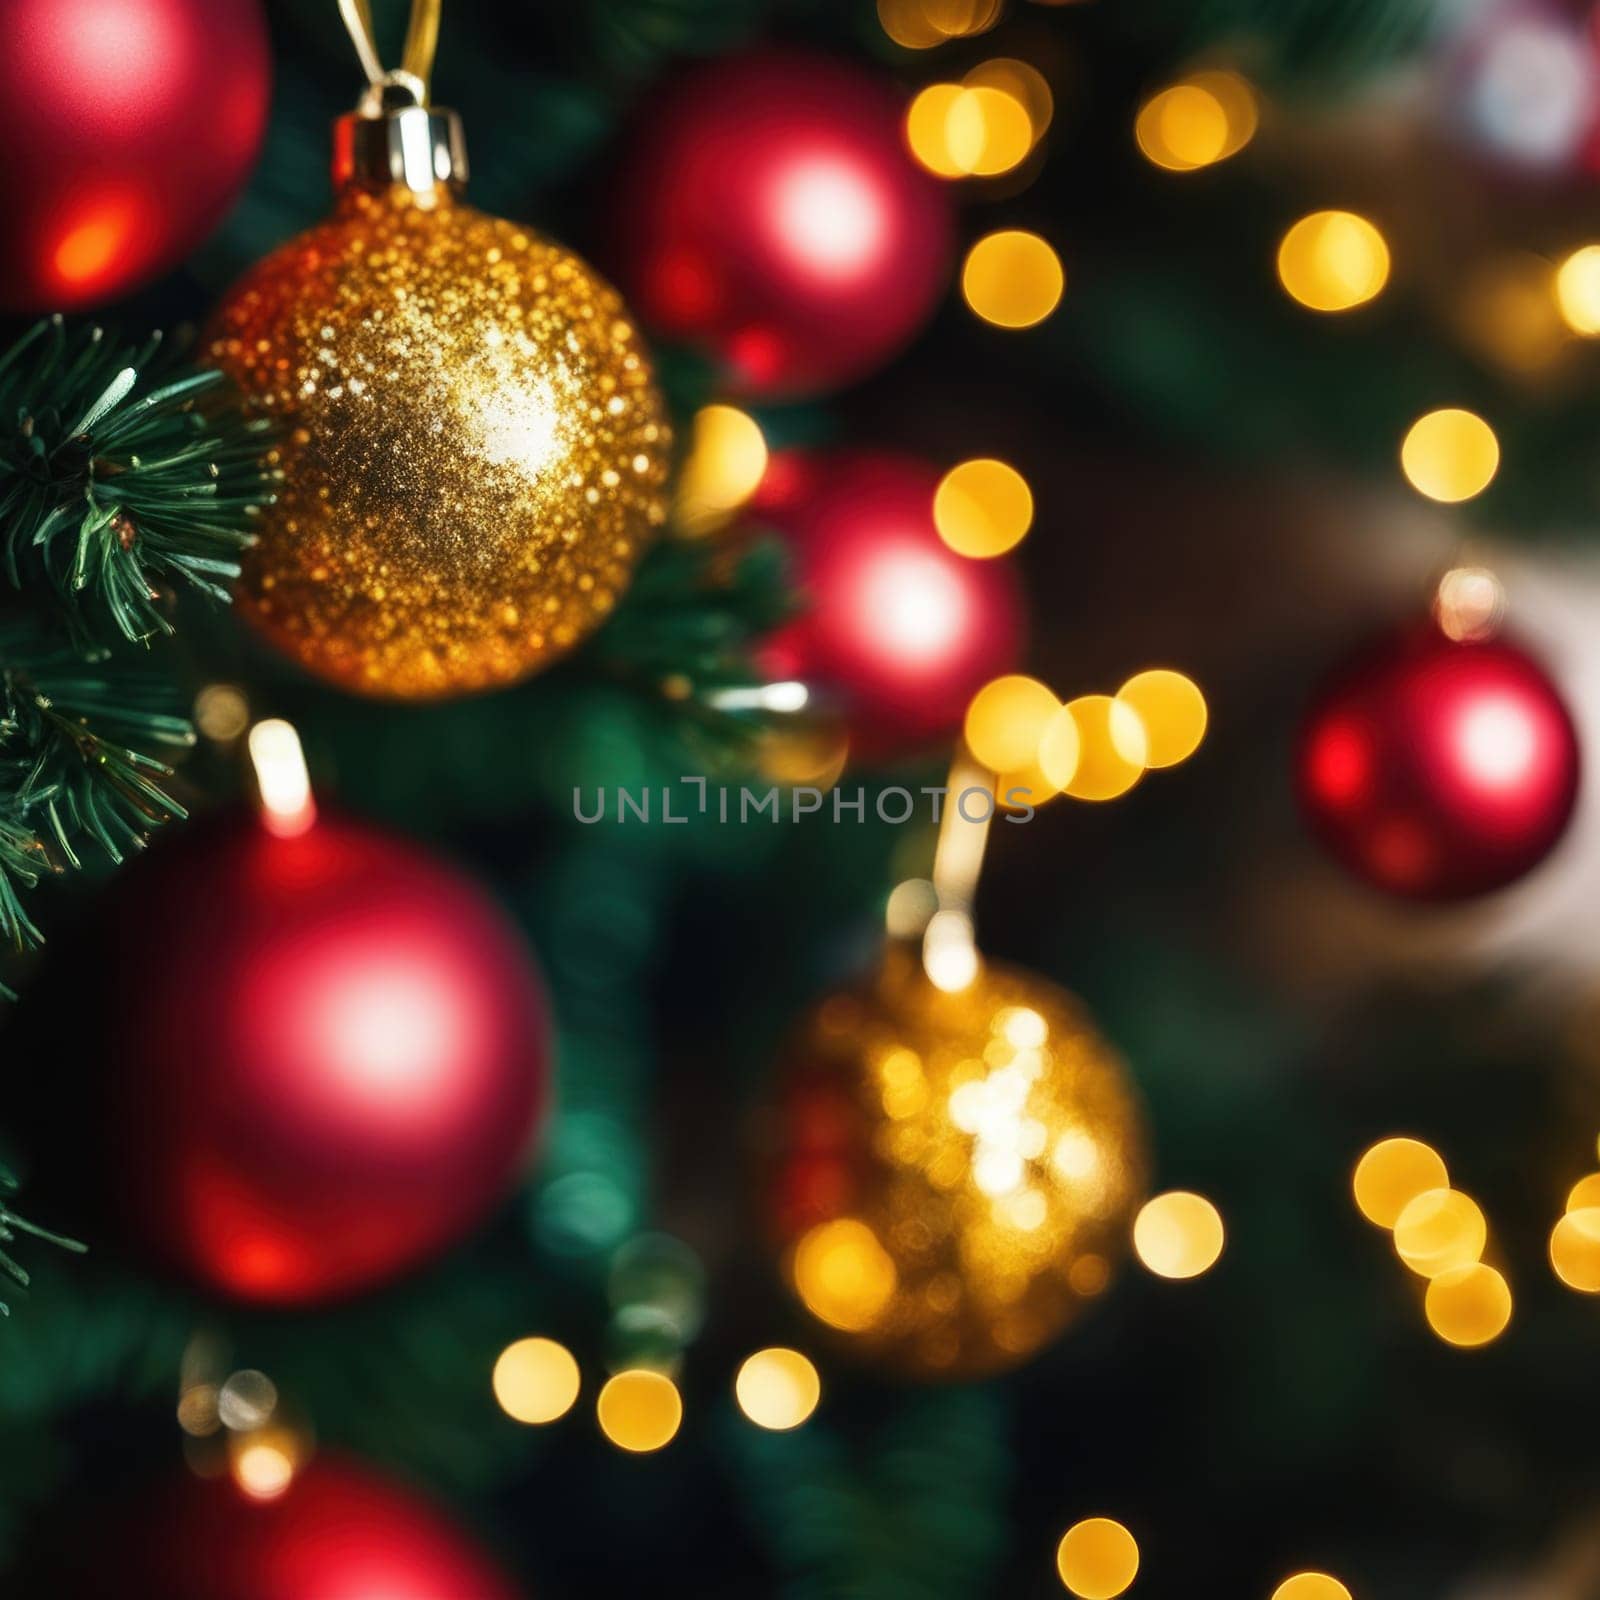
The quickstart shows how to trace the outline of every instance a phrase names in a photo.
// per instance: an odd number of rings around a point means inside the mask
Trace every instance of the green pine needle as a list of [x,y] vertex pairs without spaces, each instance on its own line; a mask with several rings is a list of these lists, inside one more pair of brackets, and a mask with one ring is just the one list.
[[120,346],[95,326],[72,330],[58,317],[37,324],[0,357],[0,569],[13,588],[30,594],[43,585],[79,648],[104,645],[111,636],[138,642],[173,630],[161,603],[167,590],[186,586],[221,600],[238,572],[238,557],[253,541],[248,522],[271,497],[271,478],[262,466],[267,426],[221,404],[226,382],[218,372],[197,370],[154,383],[161,370],[159,335],[137,349]]
[[[78,1241],[42,1228],[16,1213],[5,1199],[0,1199],[0,1246],[9,1246],[21,1235],[39,1239],[76,1254],[84,1254],[88,1246]],[[31,1281],[29,1271],[6,1249],[0,1247],[0,1274],[10,1278],[18,1287],[26,1289]],[[15,1176],[6,1168],[0,1165],[0,1194],[14,1194],[19,1186]],[[10,1304],[0,1296],[0,1315],[10,1316]]]

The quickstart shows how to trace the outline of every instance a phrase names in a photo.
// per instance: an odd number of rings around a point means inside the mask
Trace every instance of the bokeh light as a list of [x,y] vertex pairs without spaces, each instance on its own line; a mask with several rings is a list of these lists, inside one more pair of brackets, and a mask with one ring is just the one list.
[[574,1404],[580,1391],[580,1375],[577,1362],[565,1347],[549,1338],[529,1337],[515,1341],[502,1351],[493,1368],[492,1385],[495,1397],[504,1412],[514,1420],[528,1424],[546,1424],[566,1414]]
[[1326,1573],[1310,1571],[1296,1574],[1283,1582],[1273,1593],[1271,1600],[1353,1600],[1350,1591],[1343,1583]]
[[1131,789],[1144,772],[1147,741],[1143,723],[1131,707],[1108,695],[1087,695],[1071,700],[1057,715],[1041,741],[1039,762],[1047,778],[1064,793],[1081,800],[1103,801],[1115,798]]
[[216,1433],[222,1425],[218,1412],[218,1389],[213,1383],[198,1382],[184,1386],[177,1405],[177,1419],[182,1430],[193,1438],[204,1438]]
[[194,699],[193,718],[198,729],[207,738],[221,743],[232,742],[244,733],[249,723],[249,703],[244,693],[238,686],[228,683],[213,683],[202,688]]
[[1010,57],[996,57],[977,64],[964,75],[962,82],[965,87],[988,87],[1002,90],[1023,107],[1029,120],[1031,145],[1035,147],[1048,130],[1053,118],[1054,102],[1050,86],[1043,74],[1027,62]]
[[1401,448],[1401,464],[1407,480],[1422,494],[1440,502],[1457,503],[1481,493],[1492,481],[1498,469],[1500,452],[1497,438],[1487,422],[1473,412],[1458,408],[1443,408],[1428,413],[1415,422],[1406,435]]
[[1112,1600],[1126,1592],[1133,1583],[1139,1568],[1140,1554],[1136,1540],[1126,1527],[1111,1518],[1098,1517],[1082,1520],[1066,1531],[1057,1547],[1057,1569],[1064,1586],[1080,1600]]
[[1568,1211],[1555,1225],[1549,1243],[1550,1260],[1557,1277],[1570,1288],[1586,1294],[1600,1293],[1600,1206],[1587,1204]]
[[950,138],[951,112],[966,90],[962,85],[942,82],[926,86],[912,100],[907,110],[905,128],[907,144],[916,160],[938,177],[956,178],[968,175],[953,151]]
[[1200,72],[1152,96],[1140,107],[1135,124],[1135,138],[1142,153],[1155,165],[1171,171],[1192,171],[1231,157],[1249,143],[1257,130],[1259,114],[1255,92],[1244,79],[1229,71]]
[[876,0],[880,25],[889,38],[904,48],[917,50],[933,48],[951,39],[974,36],[988,30],[998,21],[1003,7],[1003,0]]
[[1434,611],[1442,631],[1450,638],[1459,642],[1488,638],[1498,632],[1506,609],[1505,590],[1492,570],[1481,567],[1458,567],[1448,570],[1441,579],[1436,592]]
[[229,1464],[234,1482],[245,1495],[254,1500],[272,1500],[283,1494],[292,1482],[300,1464],[302,1448],[299,1440],[285,1430],[273,1429],[240,1436],[230,1449]]
[[1383,236],[1371,222],[1355,213],[1326,209],[1299,219],[1285,234],[1278,251],[1277,268],[1281,284],[1293,299],[1310,309],[1323,312],[1342,312],[1370,301],[1380,293],[1390,276],[1390,254]]
[[1034,326],[1050,315],[1061,299],[1066,278],[1058,255],[1047,241],[1032,232],[1015,229],[995,231],[979,239],[967,254],[962,273],[962,291],[969,306],[981,319],[1000,327],[1019,329]]
[[1148,768],[1166,768],[1182,762],[1196,751],[1203,739],[1209,719],[1205,698],[1197,685],[1184,674],[1168,669],[1150,669],[1132,676],[1118,691],[1116,700],[1136,713],[1146,737],[1142,763]]
[[865,1331],[881,1317],[893,1300],[898,1280],[896,1265],[871,1229],[861,1220],[845,1217],[818,1224],[802,1236],[796,1247],[793,1265],[794,1285],[808,1309],[826,1324],[850,1332]]
[[613,1444],[630,1453],[648,1453],[664,1447],[676,1435],[682,1420],[682,1402],[675,1384],[665,1374],[645,1369],[631,1369],[616,1374],[603,1386],[597,1402],[597,1417],[603,1433]]
[[232,1431],[250,1431],[262,1428],[273,1416],[278,1404],[278,1392],[272,1380],[264,1373],[254,1369],[244,1369],[231,1374],[217,1392],[216,1409],[219,1422]]
[[735,1395],[740,1409],[754,1423],[769,1430],[782,1431],[797,1427],[810,1417],[819,1403],[821,1391],[820,1377],[814,1364],[800,1351],[775,1346],[752,1354],[741,1366],[735,1379]]
[[1396,1136],[1377,1141],[1360,1157],[1351,1180],[1356,1204],[1366,1218],[1379,1227],[1392,1230],[1409,1203],[1423,1193],[1448,1189],[1449,1179],[1445,1162],[1431,1146],[1412,1137]]
[[1585,337],[1600,335],[1600,245],[1591,244],[1574,251],[1565,258],[1556,273],[1555,282],[1556,301],[1564,321],[1572,331]]
[[1430,1278],[1478,1262],[1487,1241],[1487,1228],[1482,1212],[1470,1197],[1452,1188],[1435,1188],[1417,1195],[1402,1209],[1394,1228],[1394,1246],[1401,1260],[1417,1274]]
[[933,509],[936,528],[947,546],[961,555],[981,559],[996,557],[1014,548],[1027,533],[1033,520],[1034,504],[1030,488],[1020,473],[1003,461],[991,458],[976,458],[961,463],[947,472],[936,490]]
[[963,173],[983,177],[999,175],[1016,167],[1027,157],[1034,145],[1032,123],[1025,106],[1008,92],[990,85],[964,86],[946,113],[946,136],[950,157]]
[[1569,1192],[1564,1210],[1569,1212],[1590,1207],[1600,1207],[1600,1172],[1588,1174],[1577,1182]]
[[703,407],[695,414],[689,451],[680,474],[675,509],[676,525],[685,532],[697,535],[719,528],[760,487],[768,462],[768,451],[760,427],[750,415],[730,405],[716,404]]
[[1224,1223],[1216,1207],[1202,1196],[1187,1191],[1171,1191],[1152,1198],[1143,1206],[1135,1220],[1133,1234],[1134,1249],[1147,1269],[1159,1276],[1172,1279],[1190,1279],[1210,1269],[1222,1255],[1225,1239]]
[[1512,1312],[1512,1295],[1504,1277],[1493,1268],[1477,1262],[1443,1272],[1430,1281],[1425,1300],[1425,1312],[1431,1329],[1445,1342],[1464,1348],[1479,1347],[1496,1339],[1509,1323]]
[[1060,786],[1043,769],[1040,755],[1043,738],[1062,708],[1055,694],[1045,684],[1024,675],[1010,675],[988,682],[971,701],[964,723],[965,740],[974,757],[997,775],[996,790],[1001,797],[1016,788],[1028,788],[1032,803],[1040,803]]

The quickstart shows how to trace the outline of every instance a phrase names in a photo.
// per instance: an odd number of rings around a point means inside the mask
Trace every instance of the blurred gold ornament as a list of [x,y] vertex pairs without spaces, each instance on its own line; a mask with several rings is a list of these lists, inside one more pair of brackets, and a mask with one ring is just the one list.
[[1143,1115],[1120,1062],[1075,998],[1027,972],[987,964],[957,993],[935,988],[913,951],[896,944],[872,979],[821,1003],[788,1050],[777,1127],[774,1210],[791,1283],[808,1309],[858,1351],[900,1371],[927,1378],[964,1379],[1014,1366],[1053,1339],[1106,1284],[1144,1189],[1146,1161]]
[[246,557],[240,609],[299,664],[350,691],[417,701],[500,687],[527,676],[573,647],[613,609],[650,534],[664,519],[670,433],[639,337],[619,296],[577,257],[529,228],[474,211],[454,197],[464,169],[459,130],[449,112],[393,103],[403,84],[385,82],[337,132],[335,214],[283,246],[252,270],[222,303],[209,332],[209,358],[239,382],[250,408],[283,423],[280,494],[259,520],[260,543]]

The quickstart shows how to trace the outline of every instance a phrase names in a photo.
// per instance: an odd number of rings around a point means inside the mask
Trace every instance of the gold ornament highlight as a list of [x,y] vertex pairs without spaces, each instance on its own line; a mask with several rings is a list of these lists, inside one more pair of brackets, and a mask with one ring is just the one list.
[[615,605],[646,542],[665,516],[670,434],[640,338],[618,294],[577,257],[529,228],[480,213],[455,198],[466,168],[454,114],[426,107],[424,86],[406,72],[386,74],[336,133],[334,215],[260,262],[226,298],[209,328],[209,358],[239,383],[251,408],[283,423],[281,492],[259,521],[260,540],[245,562],[239,608],[300,665],[351,692],[422,701],[505,686],[535,672],[583,640]]
[[1122,1065],[1076,999],[1026,971],[985,964],[970,984],[951,994],[933,986],[913,952],[895,945],[871,981],[823,1001],[788,1050],[777,1117],[774,1209],[790,1281],[808,1310],[850,1345],[896,1370],[927,1378],[966,1379],[1018,1365],[1054,1338],[1109,1281],[1146,1183],[1143,1116]]

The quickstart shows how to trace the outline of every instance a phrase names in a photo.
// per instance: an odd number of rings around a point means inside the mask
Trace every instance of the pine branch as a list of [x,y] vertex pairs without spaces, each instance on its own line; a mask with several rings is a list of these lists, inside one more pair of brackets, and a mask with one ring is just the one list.
[[78,648],[86,650],[118,638],[139,642],[173,629],[157,603],[165,587],[188,587],[225,602],[227,583],[238,575],[238,556],[252,541],[247,522],[270,496],[261,463],[266,424],[213,404],[225,381],[218,372],[192,371],[163,376],[159,334],[140,348],[121,347],[95,326],[72,330],[58,317],[37,324],[0,357],[0,567],[13,588],[36,595],[47,590]]
[[122,347],[93,326],[72,330],[58,317],[38,323],[0,356],[0,572],[18,594],[0,621],[0,937],[19,947],[40,942],[21,896],[45,874],[78,868],[88,847],[119,863],[156,825],[185,814],[163,786],[172,769],[153,752],[194,743],[171,684],[114,658],[112,648],[170,633],[168,594],[185,588],[225,602],[241,553],[253,540],[248,521],[270,497],[266,427],[221,404],[224,381],[216,372],[177,369],[161,359],[159,335],[140,348]]
[[43,873],[79,868],[84,844],[93,844],[115,864],[140,845],[152,827],[185,813],[161,785],[173,769],[145,751],[150,747],[186,748],[195,741],[190,723],[173,712],[173,688],[154,674],[107,669],[103,661],[86,660],[34,623],[22,621],[0,626],[0,934],[19,946],[38,942],[39,934],[20,903],[20,889],[32,886]]
[[[13,1210],[7,1200],[0,1198],[0,1273],[9,1278],[20,1288],[27,1288],[31,1280],[28,1271],[5,1247],[10,1245],[21,1235],[37,1238],[74,1253],[83,1254],[88,1248],[80,1242],[44,1229],[30,1222]],[[14,1194],[19,1186],[17,1179],[8,1169],[0,1165],[0,1195]],[[9,1316],[11,1307],[4,1298],[0,1298],[0,1315]]]

